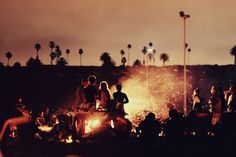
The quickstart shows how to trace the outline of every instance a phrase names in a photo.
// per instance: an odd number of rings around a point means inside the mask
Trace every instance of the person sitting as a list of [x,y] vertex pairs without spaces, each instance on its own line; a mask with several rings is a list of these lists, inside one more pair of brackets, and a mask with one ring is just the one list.
[[121,116],[125,116],[127,114],[124,109],[124,104],[128,103],[129,101],[129,100],[126,94],[122,92],[121,93],[122,87],[119,83],[118,85],[116,85],[117,92],[113,93],[113,97],[115,101],[116,106],[116,110],[117,114]]
[[161,129],[160,122],[156,120],[155,115],[154,113],[150,112],[145,118],[143,121],[141,121],[136,130],[137,133],[140,137],[141,141],[143,141],[145,143],[151,144],[155,144],[155,142],[157,142],[159,136],[158,136],[161,131]]

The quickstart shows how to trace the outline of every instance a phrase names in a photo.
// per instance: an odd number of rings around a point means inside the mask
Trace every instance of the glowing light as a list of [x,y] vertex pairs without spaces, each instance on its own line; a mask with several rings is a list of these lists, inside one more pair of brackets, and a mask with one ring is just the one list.
[[38,126],[39,130],[43,131],[44,132],[50,132],[51,131],[53,127],[46,125],[40,125],[42,126]]
[[111,128],[115,128],[114,121],[115,120],[111,120],[110,123]]
[[69,137],[65,139],[65,142],[68,143],[72,143],[73,142],[72,135],[69,136]]
[[[168,115],[169,108],[182,109],[182,104],[183,94],[182,90],[183,80],[181,83],[181,79],[178,75],[179,72],[175,70],[166,68],[151,68],[150,66],[148,71],[146,68],[133,69],[129,71],[131,75],[125,78],[122,78],[120,81],[123,87],[122,91],[127,94],[129,99],[129,103],[124,105],[125,110],[128,114],[127,118],[136,126],[150,111],[156,114],[157,118],[166,119]],[[111,91],[114,92],[116,88],[112,87]]]
[[90,120],[87,120],[89,121],[85,120],[85,134],[91,133],[92,132],[101,125],[101,123],[99,119],[94,119]]

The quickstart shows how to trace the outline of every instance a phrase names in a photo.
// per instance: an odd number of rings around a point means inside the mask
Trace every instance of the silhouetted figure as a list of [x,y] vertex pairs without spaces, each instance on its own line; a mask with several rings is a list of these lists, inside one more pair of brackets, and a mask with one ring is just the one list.
[[82,109],[85,108],[86,99],[85,98],[85,89],[88,85],[88,81],[87,79],[83,79],[81,82],[81,83],[78,87],[76,91],[75,98],[75,102],[76,100],[75,106],[72,106],[72,110],[77,110],[78,108]]
[[143,143],[151,144],[155,144],[157,141],[159,136],[158,136],[161,130],[160,126],[160,122],[155,118],[155,114],[151,112],[151,113],[148,114],[142,122],[141,121],[138,127],[137,126],[137,131],[136,131],[137,133],[140,137],[141,141],[145,142]]
[[228,111],[231,112],[235,112],[236,110],[236,97],[235,86],[231,85],[233,86],[230,86],[230,90],[229,88],[230,95],[228,99],[227,106],[228,104]]
[[130,137],[130,135],[132,128],[132,123],[126,118],[122,116],[118,116],[120,115],[116,116],[113,120],[114,122],[114,126],[113,130],[116,135],[118,138],[119,139],[126,139]]
[[220,87],[218,87],[219,94],[221,102],[221,112],[227,111],[227,101],[226,101],[224,92],[222,88]]
[[193,100],[193,105],[192,109],[197,111],[198,112],[204,111],[203,110],[203,101],[200,95],[200,89],[198,88],[197,87],[194,91],[192,96]]
[[167,137],[174,138],[178,138],[183,136],[184,134],[184,126],[183,119],[178,112],[179,111],[174,110],[170,110],[169,113],[169,117],[164,126],[164,133]]
[[100,109],[104,110],[103,109],[107,110],[109,108],[108,104],[109,106],[110,96],[110,91],[108,87],[108,85],[106,81],[102,81],[100,84],[98,94],[99,105],[99,109]]
[[211,107],[211,112],[213,113],[212,118],[212,125],[216,125],[219,121],[221,112],[221,100],[219,94],[218,88],[214,86],[212,86],[211,90],[211,94],[210,98],[208,102]]
[[125,93],[121,92],[122,88],[123,87],[119,84],[117,85],[116,86],[117,92],[113,93],[113,97],[115,101],[116,105],[116,110],[118,115],[122,116],[126,115],[124,108],[124,104],[125,104],[129,102],[127,95]]
[[94,75],[92,75],[88,77],[89,83],[89,84],[85,89],[84,93],[85,95],[86,105],[86,109],[88,110],[95,111],[96,109],[96,103],[97,93],[97,89],[95,88],[96,78]]

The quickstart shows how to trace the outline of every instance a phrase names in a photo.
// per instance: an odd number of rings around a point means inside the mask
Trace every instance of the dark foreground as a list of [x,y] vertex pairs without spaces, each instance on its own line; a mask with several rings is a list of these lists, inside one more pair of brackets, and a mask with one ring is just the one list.
[[154,145],[143,144],[136,139],[122,140],[114,140],[103,142],[95,140],[86,140],[79,143],[66,144],[58,143],[51,143],[49,142],[45,143],[41,141],[35,142],[11,142],[5,145],[2,145],[2,150],[5,157],[93,157],[97,156],[102,157],[140,157],[147,156],[145,157],[154,156],[199,156],[236,156],[236,137],[220,137],[222,138],[214,137],[202,137],[190,136],[188,137],[183,137],[183,138],[169,140],[165,139],[160,140],[160,142]]

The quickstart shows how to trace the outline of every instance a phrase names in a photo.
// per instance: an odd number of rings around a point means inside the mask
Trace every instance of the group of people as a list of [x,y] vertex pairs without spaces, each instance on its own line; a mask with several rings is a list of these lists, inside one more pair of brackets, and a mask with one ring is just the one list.
[[[233,85],[231,85],[228,90],[226,90],[223,92],[221,88],[217,88],[216,86],[212,86],[211,90],[210,91],[211,95],[207,103],[207,105],[204,105],[204,102],[202,97],[200,93],[200,89],[198,88],[195,89],[192,96],[193,98],[193,104],[192,109],[200,112],[206,110],[206,109],[210,111],[211,112],[216,112],[218,113],[226,111],[229,112],[235,112],[236,110],[236,97],[235,86]],[[207,106],[209,107],[206,107]]]
[[73,106],[73,110],[78,111],[76,110],[81,109],[85,111],[99,111],[97,110],[105,111],[109,111],[113,110],[114,111],[118,114],[123,116],[126,114],[124,108],[124,104],[128,103],[130,101],[129,100],[126,94],[122,92],[122,85],[120,84],[116,85],[116,89],[117,91],[113,93],[113,97],[114,99],[115,100],[111,99],[111,94],[109,88],[108,83],[105,81],[100,82],[98,91],[96,85],[96,78],[93,74],[87,78],[83,79],[82,79],[81,83],[79,86],[76,91],[75,98],[75,105]]

